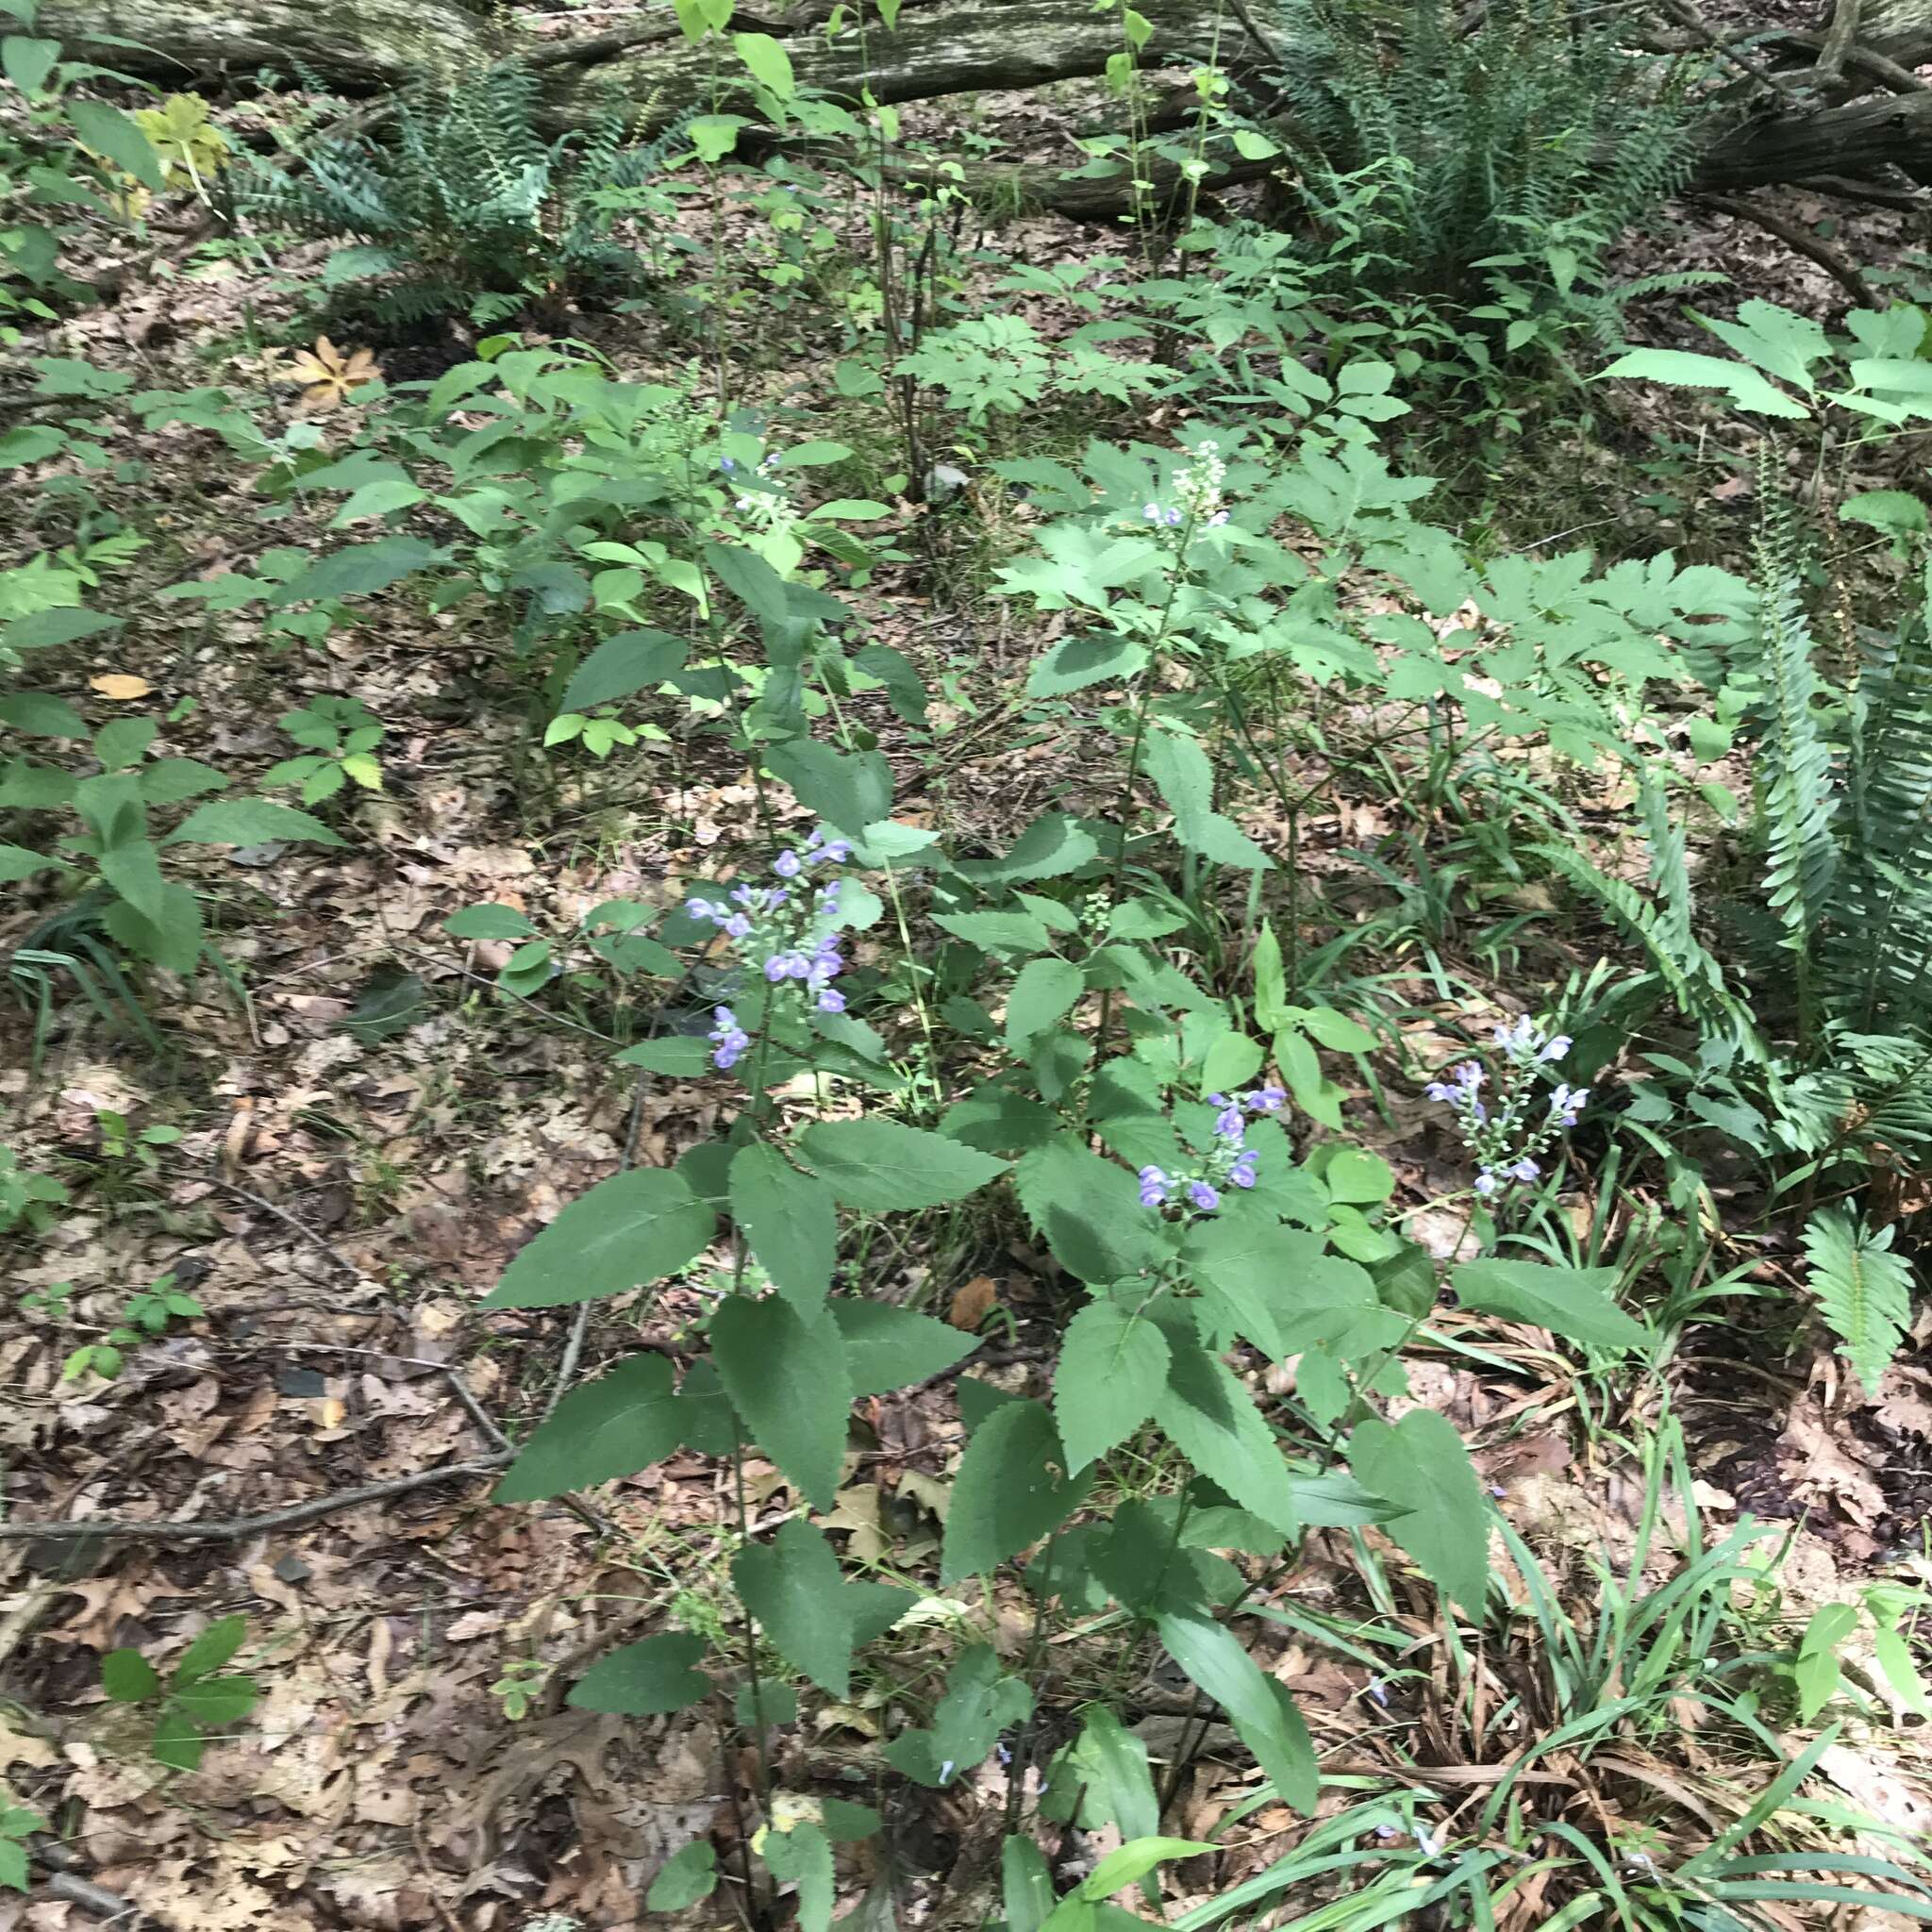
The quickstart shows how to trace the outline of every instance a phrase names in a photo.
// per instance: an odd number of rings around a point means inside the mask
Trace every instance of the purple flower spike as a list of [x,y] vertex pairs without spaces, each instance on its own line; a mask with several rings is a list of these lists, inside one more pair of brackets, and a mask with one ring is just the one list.
[[1484,1169],[1476,1176],[1474,1184],[1474,1191],[1481,1197],[1488,1198],[1496,1192],[1500,1185],[1499,1177],[1488,1169]]
[[719,1070],[729,1070],[749,1045],[748,1036],[739,1025],[732,1008],[721,1007],[714,1011],[715,1023],[708,1037],[714,1043],[713,1063]]
[[1183,511],[1177,507],[1171,507],[1166,510],[1164,521],[1170,526],[1178,526],[1183,521]]
[[1221,1206],[1221,1196],[1213,1187],[1204,1180],[1197,1179],[1189,1183],[1187,1191],[1189,1199],[1193,1206],[1202,1212],[1213,1212]]
[[762,970],[767,980],[774,985],[788,978],[790,972],[790,957],[782,953],[774,955],[766,959]]
[[820,991],[817,1001],[818,1010],[827,1013],[842,1013],[846,1008],[845,996],[834,989],[826,988]]
[[1252,1151],[1244,1149],[1231,1167],[1226,1177],[1229,1183],[1243,1190],[1252,1189],[1256,1184],[1256,1156]]
[[742,913],[736,913],[731,915],[723,922],[723,931],[728,936],[734,939],[741,939],[749,935],[752,925],[751,920]]
[[1519,1181],[1529,1183],[1539,1178],[1541,1171],[1538,1163],[1532,1158],[1524,1157],[1514,1163],[1507,1171],[1508,1174]]
[[1284,1089],[1272,1085],[1251,1091],[1243,1096],[1244,1103],[1251,1112],[1257,1114],[1274,1113],[1284,1108],[1289,1096]]
[[1224,1138],[1238,1139],[1244,1130],[1245,1121],[1241,1108],[1230,1104],[1217,1115],[1215,1124],[1217,1133]]
[[688,901],[685,909],[690,917],[721,925],[724,924],[730,916],[727,908],[719,902],[700,897],[694,897]]
[[796,852],[787,849],[779,854],[774,864],[774,872],[782,878],[795,878],[803,869],[803,862]]
[[1171,1183],[1165,1172],[1158,1166],[1148,1164],[1139,1171],[1140,1200],[1143,1207],[1160,1207],[1166,1203]]
[[1557,1035],[1544,1043],[1537,1057],[1539,1063],[1550,1063],[1562,1060],[1574,1044],[1573,1037],[1566,1035]]

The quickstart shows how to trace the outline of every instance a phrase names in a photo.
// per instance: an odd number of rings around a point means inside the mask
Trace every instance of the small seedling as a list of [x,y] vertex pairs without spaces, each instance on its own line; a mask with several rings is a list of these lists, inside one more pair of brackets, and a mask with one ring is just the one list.
[[158,1705],[151,1748],[155,1759],[171,1770],[192,1771],[199,1767],[212,1728],[246,1717],[262,1694],[255,1677],[244,1674],[223,1674],[223,1668],[237,1653],[247,1637],[247,1618],[239,1614],[218,1621],[198,1636],[165,1679],[138,1649],[125,1648],[108,1653],[102,1660],[102,1685],[108,1698],[115,1703]]

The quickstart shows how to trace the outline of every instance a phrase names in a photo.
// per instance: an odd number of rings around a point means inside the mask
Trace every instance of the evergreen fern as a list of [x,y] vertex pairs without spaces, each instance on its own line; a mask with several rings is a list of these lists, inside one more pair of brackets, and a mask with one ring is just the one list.
[[636,279],[637,258],[610,242],[613,192],[641,188],[665,167],[671,143],[664,136],[646,146],[630,145],[626,119],[614,115],[585,130],[546,141],[538,125],[538,83],[528,69],[506,63],[450,87],[423,89],[399,100],[380,140],[362,134],[322,141],[281,168],[260,163],[237,192],[242,213],[298,235],[343,241],[324,273],[326,285],[375,283],[377,310],[397,321],[467,310],[478,323],[505,319],[539,296],[558,296],[598,282],[621,286]]
[[1359,225],[1362,259],[1375,281],[1456,298],[1477,295],[1486,258],[1523,251],[1541,259],[1555,282],[1570,286],[1626,229],[1656,209],[1687,177],[1694,157],[1697,112],[1689,96],[1693,64],[1662,61],[1632,49],[1615,8],[1579,10],[1573,0],[1494,0],[1472,31],[1452,0],[1417,0],[1379,31],[1373,12],[1341,0],[1282,0],[1271,11],[1283,66],[1271,76],[1300,170],[1303,202],[1322,225]]
[[1843,1352],[1867,1393],[1875,1394],[1884,1373],[1895,1355],[1910,1315],[1912,1272],[1908,1261],[1891,1250],[1894,1227],[1872,1229],[1841,1207],[1830,1207],[1813,1213],[1802,1237],[1809,1268],[1807,1283],[1823,1318],[1842,1345]]

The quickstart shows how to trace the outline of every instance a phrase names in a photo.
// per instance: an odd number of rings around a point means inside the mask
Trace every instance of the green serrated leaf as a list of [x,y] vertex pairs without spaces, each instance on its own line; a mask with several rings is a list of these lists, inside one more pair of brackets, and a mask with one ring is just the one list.
[[831,1509],[841,1472],[853,1389],[843,1341],[836,1322],[824,1311],[808,1321],[782,1298],[732,1295],[720,1304],[709,1327],[715,1366],[726,1391],[755,1441],[815,1508]]
[[683,1439],[683,1422],[669,1358],[647,1351],[625,1358],[603,1376],[566,1394],[552,1416],[533,1433],[497,1486],[495,1500],[505,1503],[535,1501],[594,1486],[642,1470],[675,1450]]
[[1069,1474],[1066,1456],[1047,1407],[1036,1401],[1004,1402],[979,1424],[966,1446],[955,1482],[942,1542],[941,1583],[950,1584],[965,1576],[986,1574],[1046,1536],[1078,1507],[1089,1488],[1087,1477]]
[[1152,1414],[1167,1381],[1169,1351],[1165,1335],[1150,1319],[1138,1318],[1113,1301],[1093,1301],[1078,1311],[1066,1329],[1054,1376],[1052,1406],[1070,1470],[1082,1470],[1132,1435]]
[[939,1206],[967,1197],[1005,1170],[1008,1163],[941,1135],[882,1120],[816,1122],[797,1136],[798,1150],[843,1205],[867,1212],[888,1212]]
[[755,1141],[738,1150],[729,1169],[731,1215],[775,1287],[808,1320],[825,1301],[837,1262],[838,1223],[832,1190],[819,1176],[800,1171],[768,1141]]
[[681,1174],[659,1170],[638,1170],[612,1175],[570,1205],[514,1257],[498,1287],[484,1300],[483,1307],[534,1307],[564,1306],[626,1291],[658,1280],[683,1267],[706,1247],[716,1230],[713,1209],[696,1198]]

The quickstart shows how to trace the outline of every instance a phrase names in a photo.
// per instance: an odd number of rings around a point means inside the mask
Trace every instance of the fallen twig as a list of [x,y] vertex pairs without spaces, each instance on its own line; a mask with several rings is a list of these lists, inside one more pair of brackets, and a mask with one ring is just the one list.
[[209,1171],[203,1171],[196,1177],[258,1208],[278,1219],[324,1256],[348,1279],[360,1283],[364,1276],[325,1239],[275,1201]]
[[1709,208],[1755,225],[1831,275],[1862,308],[1878,308],[1877,296],[1857,267],[1813,234],[1754,202],[1727,195],[1706,192],[1697,198]]
[[391,1478],[250,1516],[226,1520],[105,1518],[36,1523],[0,1523],[0,1541],[110,1539],[148,1538],[158,1541],[227,1542],[311,1521],[373,1501],[381,1500],[437,1484],[493,1474],[513,1460],[514,1450],[500,1450],[486,1457]]

